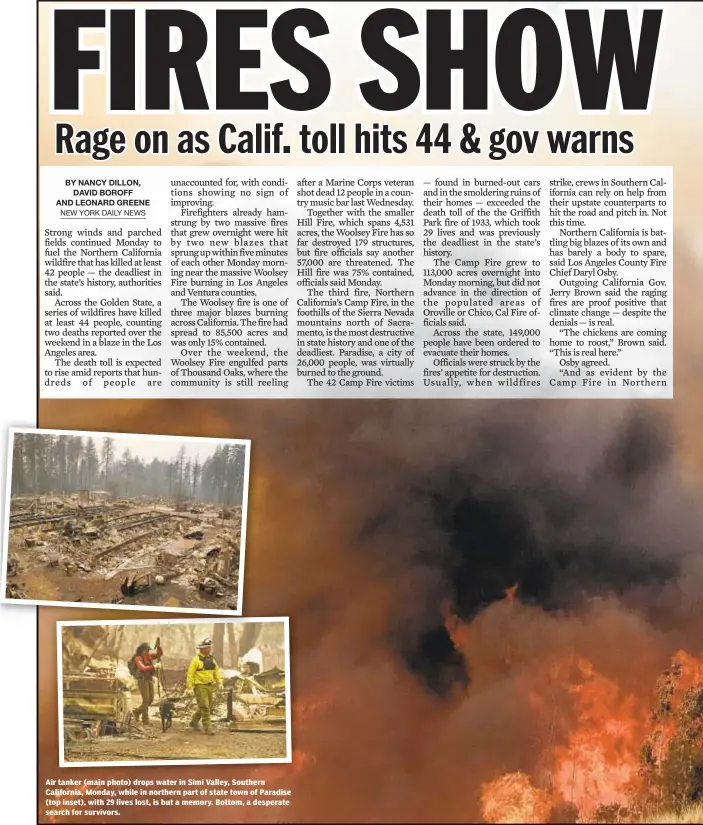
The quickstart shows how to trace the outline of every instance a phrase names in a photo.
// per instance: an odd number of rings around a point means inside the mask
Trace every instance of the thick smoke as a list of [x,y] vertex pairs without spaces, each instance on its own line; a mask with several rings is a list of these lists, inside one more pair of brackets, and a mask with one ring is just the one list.
[[[640,600],[649,612],[656,606],[666,583],[675,580],[691,547],[693,512],[676,488],[672,471],[672,453],[665,426],[657,414],[638,408],[629,408],[604,433],[602,420],[583,424],[573,433],[574,443],[549,431],[556,418],[553,414],[522,416],[513,411],[529,405],[499,405],[453,440],[452,454],[439,457],[436,464],[401,473],[393,491],[363,528],[358,544],[375,559],[385,558],[387,575],[410,582],[410,596],[399,603],[390,638],[406,665],[432,690],[442,695],[468,682],[469,666],[453,643],[446,622],[447,612],[466,623],[515,586],[518,600],[550,611],[578,609],[588,597],[646,593],[648,598]],[[585,454],[576,459],[576,446]]]

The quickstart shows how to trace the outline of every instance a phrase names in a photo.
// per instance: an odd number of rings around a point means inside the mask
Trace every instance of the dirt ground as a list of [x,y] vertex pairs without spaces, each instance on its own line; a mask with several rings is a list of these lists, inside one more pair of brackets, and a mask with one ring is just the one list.
[[[225,610],[236,604],[236,594],[232,594],[228,603],[202,594],[193,587],[187,588],[177,583],[167,581],[163,586],[153,586],[149,590],[133,596],[121,596],[119,587],[125,576],[124,572],[118,573],[106,580],[100,580],[87,574],[75,575],[68,575],[61,569],[36,567],[27,570],[19,580],[29,599],[43,601],[60,601],[74,603],[84,602],[88,603],[105,604],[115,603],[133,605],[199,608],[205,610]],[[22,551],[15,553],[24,564]]]
[[78,762],[133,761],[137,762],[198,759],[209,760],[250,760],[286,757],[286,732],[250,732],[230,731],[226,725],[216,723],[213,728],[216,734],[210,737],[202,731],[194,731],[184,722],[174,721],[172,728],[164,734],[155,723],[143,738],[107,736],[84,743],[72,743],[65,746],[64,758],[66,762]]
[[[7,597],[42,601],[141,605],[226,610],[236,610],[241,513],[237,508],[233,520],[217,518],[216,507],[199,514],[177,513],[170,507],[146,503],[135,507],[124,506],[106,507],[83,518],[73,515],[75,534],[68,537],[59,522],[24,526],[20,522],[10,531]],[[147,587],[133,595],[121,594],[121,585],[128,577],[151,575]],[[199,539],[186,538],[184,534],[200,530]],[[199,584],[208,581],[212,589],[201,591]],[[66,506],[65,513],[77,513]],[[161,577],[162,583],[155,583],[156,575]],[[20,513],[15,518],[27,518]]]

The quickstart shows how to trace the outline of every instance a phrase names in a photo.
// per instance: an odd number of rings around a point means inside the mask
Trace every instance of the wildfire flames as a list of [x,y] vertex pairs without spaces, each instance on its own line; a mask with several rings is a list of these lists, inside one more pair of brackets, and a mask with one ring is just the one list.
[[[482,818],[488,823],[541,823],[564,820],[563,811],[571,811],[575,821],[631,821],[641,812],[642,802],[651,791],[647,784],[645,747],[647,742],[657,743],[659,764],[680,730],[676,726],[683,705],[695,695],[698,701],[703,693],[703,661],[680,650],[651,692],[640,695],[624,692],[616,681],[597,672],[588,660],[562,661],[553,665],[549,678],[543,681],[543,692],[530,694],[530,704],[544,723],[551,723],[554,739],[566,729],[566,742],[558,744],[554,741],[540,752],[537,762],[552,768],[547,772],[541,770],[543,786],[539,786],[524,772],[510,772],[482,785],[481,797]],[[569,697],[568,708],[558,708],[556,693]],[[703,743],[700,720],[696,728],[699,748]],[[663,698],[665,713],[656,710]],[[690,731],[683,734],[690,739]]]
[[633,695],[622,696],[618,684],[595,672],[589,662],[580,659],[578,667],[582,680],[567,687],[572,694],[578,718],[575,729],[570,732],[567,745],[557,747],[555,753],[555,788],[562,798],[575,804],[581,813],[589,816],[598,805],[627,804],[629,794],[636,789],[640,727],[639,722],[647,711]]
[[501,825],[509,825],[513,823],[544,823],[552,810],[552,800],[550,794],[534,787],[527,776],[522,771],[505,775],[485,785],[482,792],[482,803],[483,817],[486,822]]

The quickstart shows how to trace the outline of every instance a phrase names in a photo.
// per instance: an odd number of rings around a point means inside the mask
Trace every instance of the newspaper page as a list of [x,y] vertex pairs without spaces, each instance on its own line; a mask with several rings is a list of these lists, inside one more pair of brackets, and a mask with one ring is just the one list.
[[700,3],[516,4],[469,2],[88,2],[41,0],[37,5],[36,312],[21,310],[35,327],[38,419],[9,420],[0,616],[38,611],[37,788],[29,807],[39,822],[113,820],[126,824],[186,822],[700,822],[703,767],[700,522],[701,461],[698,431],[700,274]]

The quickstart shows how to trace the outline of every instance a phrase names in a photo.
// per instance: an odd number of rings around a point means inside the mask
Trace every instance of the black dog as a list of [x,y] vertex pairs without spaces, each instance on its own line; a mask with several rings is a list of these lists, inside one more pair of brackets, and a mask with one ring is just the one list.
[[162,725],[162,731],[165,732],[172,726],[173,716],[175,705],[172,701],[165,700],[160,703],[160,714]]

